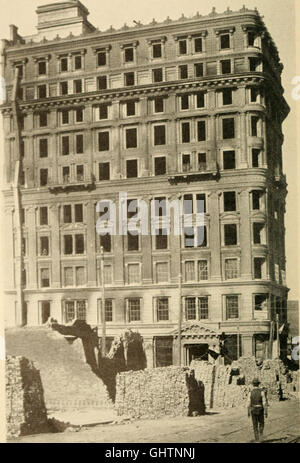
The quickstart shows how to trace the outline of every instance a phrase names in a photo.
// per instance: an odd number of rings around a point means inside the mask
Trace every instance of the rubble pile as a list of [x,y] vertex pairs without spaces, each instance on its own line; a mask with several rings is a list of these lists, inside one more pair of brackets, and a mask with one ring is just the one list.
[[10,356],[6,356],[6,408],[7,430],[7,437],[12,438],[27,434],[42,432],[47,428],[47,413],[44,400],[43,389],[39,371],[37,370],[32,362],[25,358],[20,356],[16,357]]
[[147,370],[123,372],[117,375],[116,384],[116,398],[115,405],[118,415],[125,415],[135,418],[157,418],[163,416],[189,416],[193,414],[200,414],[204,413],[204,389],[202,385],[198,384],[189,368],[171,366]]

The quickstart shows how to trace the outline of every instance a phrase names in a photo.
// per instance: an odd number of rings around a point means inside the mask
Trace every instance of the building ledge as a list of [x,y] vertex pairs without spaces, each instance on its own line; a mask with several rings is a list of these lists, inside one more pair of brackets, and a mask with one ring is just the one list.
[[213,170],[201,171],[197,172],[181,173],[168,176],[168,179],[169,183],[173,185],[179,183],[187,183],[201,181],[214,180],[218,180],[220,177],[220,173],[218,169]]
[[95,182],[92,180],[87,180],[89,181],[82,182],[58,184],[53,184],[48,186],[50,193],[56,194],[62,192],[70,192],[87,191],[91,191],[95,189]]

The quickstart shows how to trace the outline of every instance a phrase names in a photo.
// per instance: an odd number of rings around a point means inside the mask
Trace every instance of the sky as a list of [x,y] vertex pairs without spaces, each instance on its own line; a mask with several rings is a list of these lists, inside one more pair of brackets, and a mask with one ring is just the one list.
[[[285,173],[287,174],[288,192],[286,214],[287,283],[290,289],[289,300],[299,299],[298,239],[299,217],[298,187],[297,183],[299,164],[297,153],[297,123],[296,112],[300,101],[295,101],[292,97],[292,80],[295,76],[300,75],[300,67],[296,65],[296,49],[295,4],[300,4],[300,0],[185,0],[184,2],[176,0],[80,0],[90,11],[89,21],[101,30],[106,30],[112,25],[116,28],[122,27],[126,21],[129,26],[133,25],[133,20],[147,24],[154,18],[159,22],[165,20],[168,16],[172,19],[178,19],[183,13],[187,17],[198,13],[205,15],[212,11],[213,6],[219,14],[226,10],[229,5],[231,10],[238,10],[244,5],[252,10],[255,6],[264,17],[264,21],[278,48],[284,67],[282,84],[285,89],[285,97],[292,110],[282,127],[285,139],[283,147],[283,160]],[[37,21],[35,11],[37,6],[53,2],[49,0],[0,0],[0,38],[9,38],[9,24],[14,24],[19,27],[19,34],[24,35],[31,35],[36,32],[35,28]]]

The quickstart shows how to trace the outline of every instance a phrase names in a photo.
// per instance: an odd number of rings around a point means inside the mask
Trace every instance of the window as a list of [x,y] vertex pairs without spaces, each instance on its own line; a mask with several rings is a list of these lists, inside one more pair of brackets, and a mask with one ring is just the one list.
[[230,139],[235,137],[235,122],[234,118],[226,118],[222,120],[223,128],[223,139]]
[[202,121],[198,121],[197,126],[198,137],[198,141],[205,141],[206,139],[206,121],[204,120],[200,120]]
[[62,124],[68,124],[69,122],[69,110],[62,110],[61,114],[62,118]]
[[63,208],[63,220],[65,224],[72,223],[72,209],[71,205],[64,205]]
[[157,68],[152,71],[153,75],[153,82],[162,82],[163,80],[163,72],[162,68]]
[[46,207],[40,207],[40,224],[41,226],[46,225],[48,225],[48,208]]
[[224,205],[224,212],[235,211],[236,211],[236,192],[225,192],[223,193]]
[[20,219],[21,225],[24,225],[25,223],[25,209],[23,208],[21,208],[20,213]]
[[133,217],[137,214],[138,208],[138,200],[134,199],[130,199],[128,200],[127,201],[127,219],[129,219]]
[[75,119],[77,123],[83,122],[83,108],[77,108],[75,111]]
[[237,245],[237,225],[235,224],[225,224],[224,227],[224,242],[225,246],[230,246]]
[[187,94],[180,96],[181,108],[181,110],[185,110],[189,109],[189,95]]
[[182,79],[187,79],[188,77],[188,66],[186,65],[183,65],[179,66],[179,78]]
[[152,44],[152,57],[155,58],[161,58],[162,56],[162,47],[161,43],[156,43]]
[[155,157],[154,161],[155,175],[165,175],[166,173],[166,158],[164,157]]
[[183,154],[182,157],[182,171],[185,173],[190,172],[192,168],[191,163],[191,158],[190,154]]
[[193,297],[187,297],[185,300],[185,304],[186,320],[196,320],[197,316],[196,305],[196,299]]
[[262,279],[263,277],[263,268],[265,263],[265,259],[264,258],[260,258],[256,257],[255,259],[254,257],[254,279]]
[[135,158],[134,160],[127,160],[126,163],[126,174],[127,178],[134,178],[138,177],[138,162]]
[[257,137],[258,135],[258,131],[259,117],[255,116],[251,116],[251,136]]
[[107,119],[108,119],[108,105],[106,104],[100,104],[99,109],[99,118],[100,120]]
[[65,301],[65,309],[64,313],[65,319],[65,323],[67,323],[75,319],[76,318],[80,320],[86,320],[86,301],[84,300],[77,300],[75,301]]
[[49,254],[49,237],[45,236],[41,237],[40,238],[40,255],[43,256],[48,256]]
[[134,51],[133,47],[126,47],[124,50],[124,58],[125,62],[133,62],[134,60]]
[[202,260],[198,261],[198,279],[199,281],[203,281],[208,280],[208,264],[207,260]]
[[258,168],[260,165],[260,157],[261,151],[258,149],[252,149],[252,167],[254,168]]
[[196,99],[196,107],[199,108],[204,108],[205,106],[205,92],[199,92],[198,94],[197,92]]
[[128,72],[130,73],[125,73],[124,78],[125,76],[125,86],[131,86],[135,85],[135,79],[134,72]]
[[46,73],[46,61],[39,61],[38,64],[38,74],[41,75],[45,75]]
[[159,113],[164,112],[164,101],[163,97],[156,97],[154,100],[154,111],[155,113]]
[[64,270],[64,284],[66,287],[69,286],[74,286],[73,268],[74,267],[65,267]]
[[20,184],[21,186],[25,186],[25,172],[23,169],[20,173]]
[[76,168],[76,177],[77,181],[83,181],[84,179],[84,166],[82,165],[77,165]]
[[21,283],[23,287],[26,287],[27,283],[27,276],[26,271],[27,270],[23,269],[21,275]]
[[74,66],[75,70],[83,69],[82,68],[82,56],[80,55],[75,55],[74,58]]
[[60,68],[61,72],[67,72],[68,70],[68,59],[67,57],[63,57],[62,59],[61,57],[60,64]]
[[67,95],[68,93],[68,82],[66,81],[62,82],[60,84],[60,91],[61,95]]
[[39,127],[47,127],[48,121],[48,116],[47,112],[41,112],[39,115]]
[[168,247],[168,237],[166,229],[161,229],[161,228],[157,230],[158,234],[155,235],[155,247],[157,250],[161,250],[169,248]]
[[235,319],[239,317],[239,299],[238,295],[229,295],[231,296],[226,296],[226,318],[229,319]]
[[253,243],[256,244],[261,244],[263,243],[263,239],[264,223],[255,222],[257,223],[253,223]]
[[83,254],[84,252],[84,235],[80,234],[76,234],[75,237],[75,253],[78,254]]
[[193,214],[193,195],[191,194],[185,194],[183,198],[183,203],[184,213],[185,215],[192,214]]
[[136,321],[140,321],[140,299],[135,298],[133,299],[128,299],[128,310],[129,322]]
[[98,90],[103,90],[107,89],[107,76],[105,75],[103,76],[99,76],[97,79],[97,84]]
[[249,33],[248,31],[248,46],[254,46],[255,44],[255,40],[256,36],[254,32],[250,31]]
[[131,284],[135,284],[140,283],[140,265],[138,264],[128,264],[128,283]]
[[204,75],[204,68],[203,63],[196,63],[194,66],[195,73],[195,77],[203,77]]
[[127,236],[127,250],[131,252],[132,251],[138,251],[139,249],[139,237],[138,233],[134,234],[128,231]]
[[111,180],[110,179],[110,163],[108,162],[104,162],[106,163],[99,163],[99,181]]
[[186,55],[187,53],[187,40],[181,39],[183,40],[179,40],[179,54],[182,55]]
[[259,88],[253,87],[251,87],[250,92],[250,102],[258,102],[258,98],[260,94],[260,92]]
[[126,114],[129,118],[129,116],[134,116],[136,113],[136,105],[135,101],[130,101],[126,103]]
[[267,310],[268,306],[268,298],[269,300],[268,294],[256,294],[254,297],[254,310],[259,311]]
[[194,261],[186,261],[185,264],[185,280],[186,282],[191,281],[195,281],[195,265]]
[[69,155],[70,151],[69,142],[69,136],[63,136],[62,139],[62,155]]
[[221,73],[223,74],[227,74],[231,73],[231,60],[222,60],[221,63]]
[[206,171],[207,167],[207,164],[206,153],[198,153],[198,170],[201,171]]
[[86,284],[85,272],[85,268],[81,266],[79,267],[75,267],[76,282],[76,286],[82,286]]
[[62,170],[63,182],[64,183],[69,183],[70,179],[70,170],[69,166],[64,166]]
[[201,193],[196,195],[196,199],[197,213],[206,213],[206,195]]
[[102,131],[104,132],[99,132],[98,137],[98,147],[99,151],[107,151],[110,149],[109,136],[109,132],[107,131]]
[[81,134],[77,134],[76,137],[76,153],[78,154],[82,154],[84,152],[83,143],[83,135]]
[[112,299],[105,299],[105,321],[108,322],[112,322],[113,320],[113,303]]
[[38,98],[43,99],[41,98],[46,98],[47,96],[47,86],[45,85],[39,85],[38,88]]
[[73,239],[72,235],[64,235],[64,253],[65,255],[69,255],[73,254]]
[[137,129],[135,128],[128,128],[130,129],[126,129],[126,149],[137,148]]
[[168,264],[167,262],[159,262],[157,263],[156,264],[156,282],[159,283],[164,283],[169,281],[169,277]]
[[221,34],[220,37],[220,46],[221,50],[225,49],[229,49],[230,47],[230,36],[227,32],[227,34]]
[[188,122],[184,122],[181,124],[182,138],[182,143],[189,143],[190,141],[190,123]]
[[222,92],[223,105],[231,105],[232,103],[232,89],[230,88],[225,88],[227,89],[223,89]]
[[194,41],[194,47],[195,53],[201,53],[203,50],[202,38],[200,36],[199,38],[195,38]]
[[166,129],[165,125],[157,125],[155,126],[154,127],[154,144],[155,146],[160,145],[165,145],[166,143]]
[[39,142],[39,146],[40,158],[44,158],[48,157],[48,140],[46,139],[40,139]]
[[104,235],[100,235],[100,246],[103,247],[103,251],[106,252],[111,252],[112,245],[111,242],[111,236],[110,234],[106,234]]
[[158,217],[165,217],[166,215],[166,198],[164,197],[156,197],[154,201],[155,211],[155,216]]
[[192,227],[185,227],[184,232],[184,247],[186,248],[190,248],[194,247],[194,228]]
[[97,54],[97,62],[98,66],[105,66],[107,64],[106,53],[105,51],[99,51]]
[[83,89],[82,91],[82,80],[80,79],[76,79],[78,80],[74,80],[74,93],[82,93]]
[[227,280],[231,279],[235,279],[239,277],[239,270],[238,263],[238,259],[232,258],[234,259],[225,259],[225,279]]
[[20,150],[20,156],[23,157],[25,156],[25,143],[24,139],[21,139]]
[[197,247],[207,247],[207,227],[205,226],[198,226],[197,229]]
[[104,280],[105,284],[110,285],[112,284],[112,269],[111,265],[104,265]]
[[255,191],[252,191],[252,209],[255,210],[260,210],[260,205],[261,191],[257,190],[253,190]]
[[75,222],[78,223],[82,223],[83,221],[83,205],[81,204],[75,204]]
[[203,296],[205,297],[199,297],[198,300],[198,304],[199,318],[200,320],[204,319],[208,319],[209,317],[208,297],[209,296]]
[[23,65],[21,64],[18,65],[17,66],[16,64],[15,69],[19,71],[19,77],[22,78],[23,78],[24,73],[23,70],[24,72]]
[[223,154],[223,169],[226,170],[231,169],[235,169],[236,167],[235,155],[235,151],[231,150],[229,151],[224,151]]
[[169,319],[169,302],[168,298],[157,298],[157,320],[158,322],[163,321],[168,321]]
[[255,72],[259,70],[260,60],[258,58],[250,57],[249,60],[249,69],[251,72]]
[[44,288],[50,287],[50,273],[48,268],[44,268],[42,269],[41,270],[41,287]]

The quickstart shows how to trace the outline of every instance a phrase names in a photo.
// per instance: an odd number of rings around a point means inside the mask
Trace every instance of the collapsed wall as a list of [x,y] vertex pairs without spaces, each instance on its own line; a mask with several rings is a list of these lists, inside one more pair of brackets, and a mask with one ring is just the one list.
[[189,416],[194,413],[201,414],[205,413],[204,398],[204,389],[202,384],[197,382],[189,368],[181,367],[171,366],[147,370],[124,372],[117,375],[116,381],[116,398],[115,405],[118,415],[124,414],[133,418],[155,418],[167,416]]
[[44,432],[47,427],[47,413],[45,405],[43,389],[39,371],[35,367],[33,363],[26,358],[19,356],[18,357],[6,356],[6,404],[7,438],[17,437],[21,435]]

